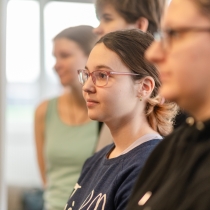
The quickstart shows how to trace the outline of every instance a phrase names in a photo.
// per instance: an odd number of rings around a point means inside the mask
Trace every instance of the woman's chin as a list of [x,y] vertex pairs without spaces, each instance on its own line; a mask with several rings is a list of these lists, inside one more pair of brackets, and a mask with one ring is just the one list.
[[61,85],[64,87],[68,87],[69,86],[69,82],[64,80],[60,80]]
[[101,123],[101,121],[98,117],[94,116],[95,117],[89,116],[90,119],[96,121],[100,121]]
[[88,115],[91,120],[94,120],[102,122],[102,120],[100,116],[99,118],[99,114],[94,113],[88,110]]
[[60,77],[60,83],[63,84],[61,85],[65,87],[74,85],[74,87],[76,83],[78,86],[79,82],[77,78],[74,79],[66,78],[61,79]]

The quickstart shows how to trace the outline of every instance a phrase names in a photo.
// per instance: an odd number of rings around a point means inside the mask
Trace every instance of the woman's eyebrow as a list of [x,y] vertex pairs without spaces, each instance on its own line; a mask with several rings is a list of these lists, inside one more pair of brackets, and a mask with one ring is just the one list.
[[[111,71],[112,71],[114,70],[110,67],[105,65],[98,65],[93,68],[99,70],[103,69],[107,69]],[[85,69],[89,70],[87,66],[85,66]]]
[[107,13],[103,13],[102,16],[104,18],[108,18],[112,16],[111,14]]
[[99,65],[95,67],[97,68],[96,69],[100,70],[101,69],[105,69],[103,68],[107,69],[112,70],[112,68],[106,65]]

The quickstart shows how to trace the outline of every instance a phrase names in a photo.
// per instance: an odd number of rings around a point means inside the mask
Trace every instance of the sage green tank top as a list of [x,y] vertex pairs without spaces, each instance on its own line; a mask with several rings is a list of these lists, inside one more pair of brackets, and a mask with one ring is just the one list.
[[80,125],[74,126],[70,126],[61,121],[60,117],[59,119],[57,104],[58,98],[56,98],[49,101],[47,112],[45,126],[45,149],[46,169],[47,185],[44,196],[46,210],[63,210],[66,203],[80,174],[84,161],[94,153],[95,148],[97,140],[98,130],[98,123],[95,121],[91,121],[87,123]]

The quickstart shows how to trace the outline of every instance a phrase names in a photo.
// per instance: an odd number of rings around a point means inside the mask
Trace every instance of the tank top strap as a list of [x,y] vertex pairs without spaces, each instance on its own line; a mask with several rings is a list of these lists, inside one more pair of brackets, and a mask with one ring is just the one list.
[[48,122],[52,120],[53,119],[57,119],[55,120],[59,121],[58,110],[57,106],[58,102],[58,98],[53,98],[49,100],[47,108],[46,117],[46,122]]

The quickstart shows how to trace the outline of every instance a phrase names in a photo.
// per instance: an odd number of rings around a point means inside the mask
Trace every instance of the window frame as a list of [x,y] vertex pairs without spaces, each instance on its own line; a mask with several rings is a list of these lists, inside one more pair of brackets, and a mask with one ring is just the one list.
[[7,203],[6,205],[7,198],[6,194],[5,171],[5,125],[6,119],[5,121],[6,93],[6,78],[5,74],[6,62],[6,33],[6,10],[7,0],[1,0],[0,3],[0,31],[1,29],[0,38],[0,209],[7,209]]
[[[39,87],[39,92],[40,98],[45,98],[45,93],[41,90],[43,90],[46,83],[47,80],[48,82],[48,76],[46,71],[45,70],[45,47],[44,26],[44,10],[46,5],[51,2],[57,2],[59,1],[57,0],[35,0],[39,2],[40,8],[40,18],[39,16],[40,22],[40,72],[39,77],[37,81],[40,88]],[[61,0],[59,2],[64,2],[81,3],[94,3],[94,0]]]

